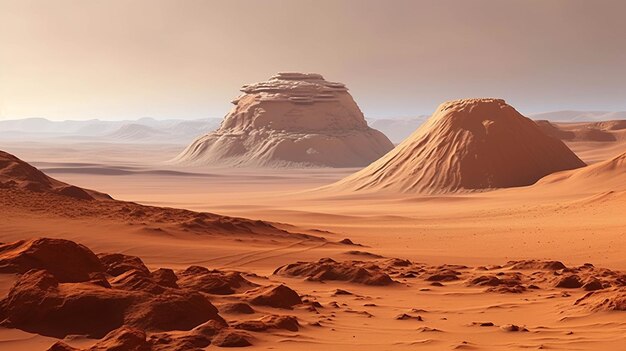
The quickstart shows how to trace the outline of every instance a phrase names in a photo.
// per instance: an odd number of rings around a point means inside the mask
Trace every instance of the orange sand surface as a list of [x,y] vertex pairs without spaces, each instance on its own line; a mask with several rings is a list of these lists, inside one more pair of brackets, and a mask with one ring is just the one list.
[[[274,229],[246,234],[210,229],[184,230],[180,225],[187,217],[164,220],[159,216],[139,218],[117,216],[106,203],[78,209],[61,202],[39,200],[37,206],[16,206],[5,198],[2,203],[1,242],[38,237],[66,238],[85,245],[95,252],[117,252],[140,257],[151,270],[161,267],[183,269],[191,265],[253,273],[263,281],[280,282],[322,304],[318,314],[302,309],[287,311],[299,319],[299,331],[253,332],[255,349],[319,350],[326,349],[382,350],[403,349],[444,350],[460,349],[479,350],[555,349],[560,350],[621,350],[626,343],[626,322],[623,312],[574,304],[588,291],[555,286],[554,276],[564,274],[532,269],[493,268],[493,274],[517,272],[544,277],[540,289],[521,292],[487,291],[484,286],[472,286],[468,281],[481,274],[481,266],[503,265],[512,260],[557,260],[569,267],[579,267],[586,263],[617,271],[626,270],[626,257],[623,250],[626,243],[626,182],[623,162],[611,158],[619,155],[620,141],[591,148],[582,143],[571,146],[581,159],[594,165],[582,169],[553,174],[530,186],[490,191],[443,195],[417,195],[322,193],[315,190],[353,173],[357,169],[262,169],[174,168],[164,163],[181,150],[177,147],[164,145],[152,147],[108,144],[26,145],[6,143],[0,149],[16,155],[62,182],[106,193],[117,199],[153,206],[178,208],[267,221],[290,235],[275,235]],[[389,286],[375,286],[343,281],[309,281],[300,276],[273,275],[275,268],[299,261],[313,262],[328,256],[337,261],[353,260],[368,261],[378,257],[407,259],[425,266],[462,265],[459,280],[441,282],[443,286],[434,286],[420,272],[416,278],[402,278],[393,268],[383,267],[397,283]],[[12,329],[0,329],[0,350],[46,350],[56,339]],[[96,340],[70,337],[65,340],[74,347],[88,347]],[[0,288],[5,295],[16,277],[1,274]],[[362,246],[338,244],[344,237]],[[246,320],[264,316],[270,310],[262,310]],[[224,315],[226,321],[239,321],[242,317]],[[349,291],[352,295],[332,294],[338,289]],[[510,323],[528,331],[511,331]],[[610,299],[621,293],[610,289]],[[405,319],[396,319],[402,312],[410,315]],[[479,326],[490,321],[495,326]]]

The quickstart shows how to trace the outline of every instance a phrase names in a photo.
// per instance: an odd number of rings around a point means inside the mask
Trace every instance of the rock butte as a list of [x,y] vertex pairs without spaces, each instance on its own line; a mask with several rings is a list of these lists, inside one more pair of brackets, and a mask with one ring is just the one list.
[[544,134],[537,125],[500,99],[483,98],[457,100],[443,103],[424,125],[388,154],[364,169],[326,188],[335,191],[379,191],[432,194],[524,186],[531,185],[546,175],[559,171],[586,166],[562,141]]
[[173,161],[186,164],[221,166],[278,167],[360,167],[368,165],[392,149],[393,145],[384,134],[369,127],[361,111],[343,84],[326,81],[320,74],[280,73],[266,81],[242,86],[243,94],[232,101],[235,106],[224,119],[219,129],[198,138]]

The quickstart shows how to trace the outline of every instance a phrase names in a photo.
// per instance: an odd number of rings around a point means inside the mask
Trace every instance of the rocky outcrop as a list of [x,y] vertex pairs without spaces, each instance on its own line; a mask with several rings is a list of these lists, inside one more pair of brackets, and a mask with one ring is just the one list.
[[40,238],[28,240],[22,240],[12,243],[0,245],[0,273],[25,273],[31,270],[46,270],[60,282],[76,282],[87,281],[103,273],[105,268],[96,255],[87,248],[71,241],[61,239]]
[[274,307],[277,308],[289,309],[294,306],[302,303],[300,296],[292,289],[282,284],[278,285],[272,285],[258,288],[245,292],[247,302],[248,301],[254,305]]
[[[225,295],[231,295],[219,307],[232,316],[257,313],[245,301],[264,308],[289,309],[303,303],[298,293],[284,285],[260,286],[247,280],[238,272],[226,272],[195,266],[179,271],[163,268],[152,271],[138,257],[116,253],[95,254],[86,247],[68,240],[41,238],[0,245],[0,273],[17,274],[18,278],[0,303],[0,326],[57,338],[78,335],[102,339],[86,350],[125,350],[148,351],[173,350],[200,350],[210,345],[230,347],[251,345],[252,336],[240,330],[267,332],[274,330],[298,331],[299,324],[295,317],[270,314],[258,319],[226,322],[210,300]],[[74,347],[63,342],[56,342],[49,351],[77,351]]]
[[299,262],[286,265],[275,270],[274,274],[278,275],[294,277],[304,277],[308,280],[313,281],[345,281],[369,285],[389,285],[394,282],[387,274],[380,272],[380,267],[360,261],[352,261],[338,262],[330,258],[323,258],[316,262]]
[[380,132],[369,127],[361,111],[343,84],[326,81],[320,74],[280,73],[267,81],[242,86],[242,94],[233,101],[235,107],[224,119],[219,129],[198,138],[174,160],[180,163],[219,166],[303,167],[357,167],[367,165],[393,148],[392,142]]

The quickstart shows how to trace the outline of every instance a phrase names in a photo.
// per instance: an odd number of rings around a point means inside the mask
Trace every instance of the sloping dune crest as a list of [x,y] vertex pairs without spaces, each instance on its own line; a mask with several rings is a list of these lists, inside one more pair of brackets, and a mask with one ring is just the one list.
[[108,195],[91,190],[81,188],[67,184],[47,176],[36,168],[14,156],[0,150],[0,188],[13,188],[26,189],[35,192],[48,192],[85,200],[102,199],[111,199]]
[[115,223],[132,227],[138,224],[146,228],[154,228],[159,234],[205,234],[233,236],[249,236],[295,240],[310,239],[315,241],[324,239],[312,235],[290,232],[265,221],[226,216],[210,213],[163,207],[147,206],[131,202],[115,200],[108,195],[92,190],[85,189],[59,181],[46,175],[38,169],[10,154],[0,151],[0,212],[8,217],[20,222],[20,226],[29,221],[25,215],[36,216],[37,220],[50,219],[62,219],[68,223],[75,220],[86,221],[75,224],[84,227],[86,222],[98,226],[104,223]]
[[335,191],[384,191],[389,192],[433,194],[525,186],[530,185],[547,175],[558,171],[579,168],[585,165],[562,141],[544,134],[533,121],[523,116],[502,99],[483,98],[457,100],[443,103],[428,121],[406,140],[382,158],[360,171],[328,187]]
[[612,192],[621,191],[626,191],[626,153],[623,153],[608,160],[596,163],[583,168],[555,173],[548,176],[538,181],[535,187],[547,187],[551,186],[555,187],[574,188],[598,191],[608,191]]

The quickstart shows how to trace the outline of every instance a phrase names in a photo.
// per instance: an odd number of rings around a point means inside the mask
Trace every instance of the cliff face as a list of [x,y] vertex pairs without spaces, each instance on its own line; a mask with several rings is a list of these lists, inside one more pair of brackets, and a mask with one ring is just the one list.
[[340,83],[328,82],[320,74],[280,73],[267,81],[243,86],[241,95],[232,101],[235,106],[224,119],[219,129],[198,138],[174,160],[179,163],[221,166],[302,167],[357,167],[367,165],[393,148],[392,143],[380,132],[369,127],[362,113],[344,85]]

